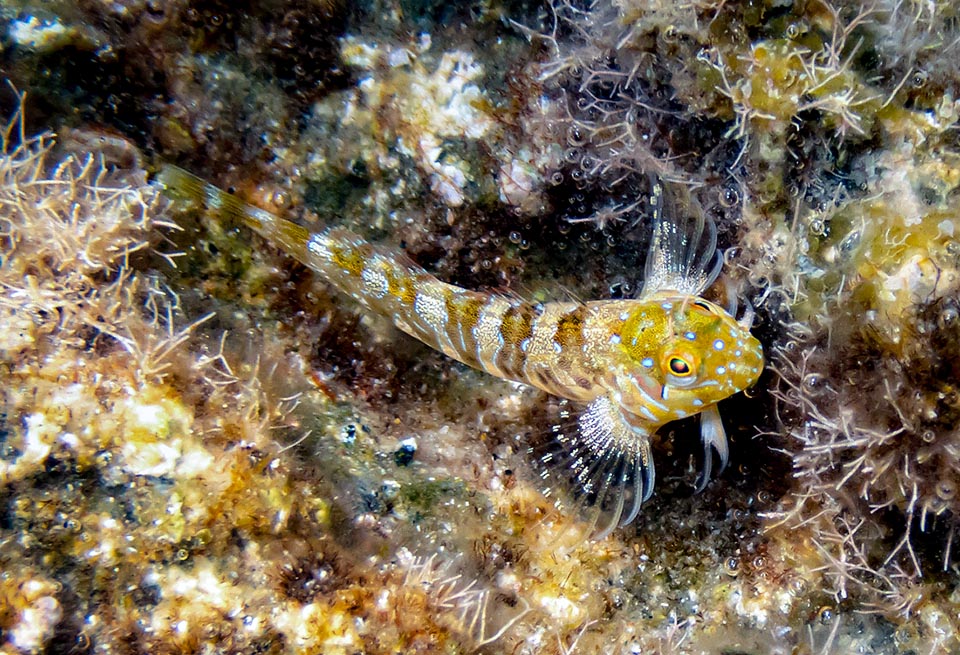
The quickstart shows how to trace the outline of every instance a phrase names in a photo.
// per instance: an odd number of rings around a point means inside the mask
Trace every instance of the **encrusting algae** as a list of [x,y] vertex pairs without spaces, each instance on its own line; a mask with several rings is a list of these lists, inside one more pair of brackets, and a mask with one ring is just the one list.
[[[207,642],[226,652],[271,652],[281,649],[318,649],[325,653],[394,652],[399,644],[433,650],[458,641],[478,645],[495,638],[523,613],[501,611],[490,590],[467,579],[450,561],[441,564],[395,554],[367,571],[356,543],[339,544],[330,537],[334,493],[328,483],[292,476],[276,436],[290,421],[298,398],[267,400],[256,365],[233,362],[224,339],[211,341],[201,335],[202,325],[230,318],[210,315],[176,329],[181,300],[132,264],[138,253],[155,249],[159,230],[173,230],[163,203],[141,169],[119,166],[102,151],[76,152],[57,148],[52,134],[26,137],[19,114],[5,133],[2,158],[3,248],[3,401],[5,426],[0,487],[4,504],[4,531],[21,533],[21,538],[0,541],[0,623],[4,652],[39,652],[65,639],[81,650],[187,651]],[[272,361],[268,374],[295,381],[297,364],[265,340],[257,345],[262,366]],[[178,253],[156,252],[157,264],[170,266]],[[375,545],[361,549],[376,560]]]
[[[960,570],[957,557],[960,312],[957,253],[958,26],[951,2],[604,2],[346,3],[328,0],[10,1],[0,3],[0,57],[12,82],[30,91],[32,126],[10,123],[0,164],[0,653],[80,652],[662,654],[955,653],[960,647]],[[558,507],[529,469],[582,426],[583,407],[525,384],[523,336],[551,298],[609,299],[610,307],[644,295],[642,270],[652,229],[657,183],[680,201],[662,213],[701,245],[681,315],[696,314],[700,293],[728,326],[734,297],[756,308],[752,330],[770,361],[755,386],[720,401],[730,465],[709,483],[701,465],[714,459],[695,417],[648,430],[657,490],[620,529],[652,484],[631,494],[591,515],[603,482],[572,508]],[[405,275],[468,310],[505,302],[501,328],[517,346],[487,359],[507,380],[468,367],[394,330],[392,318],[343,299],[334,286],[351,286],[376,306]],[[370,288],[349,275],[318,275],[242,225],[166,199],[147,180],[172,161],[317,235],[353,235]],[[406,326],[456,357],[484,362],[457,321],[421,323],[405,308]],[[715,286],[699,290],[712,272],[712,225],[725,260]],[[17,111],[19,96],[0,94],[6,115]],[[615,401],[614,385],[585,376]]]

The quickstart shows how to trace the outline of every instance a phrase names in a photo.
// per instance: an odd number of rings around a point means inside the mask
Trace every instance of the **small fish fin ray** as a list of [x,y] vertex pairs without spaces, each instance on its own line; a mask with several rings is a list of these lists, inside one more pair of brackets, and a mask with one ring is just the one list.
[[303,262],[307,242],[310,235],[309,231],[296,224],[250,204],[183,169],[171,164],[164,164],[155,177],[155,183],[163,189],[170,198],[177,199],[185,199],[209,210],[219,217],[242,223],[283,248],[287,252]]
[[718,408],[714,405],[700,413],[701,438],[704,451],[703,456],[703,467],[696,485],[696,492],[701,492],[709,482],[711,477],[714,451],[719,456],[721,466],[717,472],[718,477],[727,465],[729,454],[729,447]]
[[542,435],[542,442],[536,443],[529,449],[546,496],[555,498],[558,506],[571,505],[590,526],[591,539],[598,540],[605,538],[613,529],[630,524],[638,515],[641,505],[653,492],[655,471],[651,453],[649,431],[629,423],[618,406],[610,397],[602,396],[587,404],[562,401],[552,411],[550,433]]
[[651,183],[651,198],[653,231],[646,261],[644,281],[640,297],[647,297],[661,291],[674,291],[691,295],[699,295],[715,281],[722,266],[723,258],[717,248],[717,235],[716,226],[712,219],[706,217],[700,205],[684,185],[672,185],[669,190],[660,179],[652,178]]

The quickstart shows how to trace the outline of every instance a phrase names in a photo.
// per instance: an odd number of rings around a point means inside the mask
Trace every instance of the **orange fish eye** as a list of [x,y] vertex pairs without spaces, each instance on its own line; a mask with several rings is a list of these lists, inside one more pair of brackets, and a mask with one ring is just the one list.
[[679,348],[672,348],[663,353],[661,357],[661,369],[665,375],[672,377],[677,382],[683,380],[687,382],[692,381],[700,366],[700,358],[698,354],[685,348],[681,347]]
[[686,377],[692,374],[693,370],[689,362],[683,358],[675,355],[671,357],[668,362],[668,370],[674,375],[678,377]]

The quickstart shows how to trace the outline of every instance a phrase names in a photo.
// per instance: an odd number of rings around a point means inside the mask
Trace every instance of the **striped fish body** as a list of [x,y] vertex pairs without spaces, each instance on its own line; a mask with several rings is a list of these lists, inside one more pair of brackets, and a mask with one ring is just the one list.
[[[372,311],[390,317],[398,328],[460,362],[505,379],[528,384],[568,400],[588,402],[613,389],[620,388],[620,404],[630,408],[652,430],[669,421],[701,411],[703,404],[664,401],[659,350],[673,339],[694,347],[694,335],[704,342],[716,331],[706,327],[717,324],[723,310],[703,300],[670,294],[642,300],[533,303],[502,294],[471,291],[441,281],[408,258],[372,244],[344,229],[330,229],[313,234],[297,234],[295,246],[302,262],[323,275],[332,284]],[[295,233],[296,226],[281,224],[286,239]]]
[[403,255],[367,242],[349,231],[333,227],[316,233],[248,204],[178,168],[168,165],[159,173],[158,182],[169,191],[201,203],[221,215],[246,224],[370,310],[390,317],[398,328],[451,357],[499,377],[528,384],[575,403],[574,420],[556,425],[550,451],[538,455],[544,479],[570,490],[581,508],[588,508],[597,538],[633,520],[654,487],[654,469],[650,447],[651,434],[666,422],[700,413],[705,458],[700,488],[709,480],[713,450],[719,454],[722,466],[727,462],[727,444],[716,403],[754,383],[763,367],[762,349],[756,339],[724,309],[698,296],[720,272],[715,229],[701,214],[683,224],[663,221],[660,185],[654,182],[654,235],[648,256],[645,287],[638,299],[587,302],[530,303],[504,294],[470,291],[441,281]]

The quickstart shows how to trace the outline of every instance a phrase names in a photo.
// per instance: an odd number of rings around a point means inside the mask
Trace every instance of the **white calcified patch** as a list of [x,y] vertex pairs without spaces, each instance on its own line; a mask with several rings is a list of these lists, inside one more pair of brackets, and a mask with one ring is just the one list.
[[33,50],[48,52],[56,49],[67,42],[75,31],[73,27],[69,29],[56,19],[48,20],[42,20],[29,14],[26,18],[12,21],[8,26],[7,34],[11,41],[22,47]]

